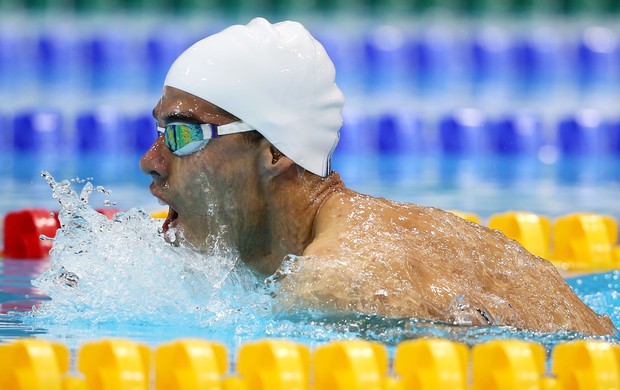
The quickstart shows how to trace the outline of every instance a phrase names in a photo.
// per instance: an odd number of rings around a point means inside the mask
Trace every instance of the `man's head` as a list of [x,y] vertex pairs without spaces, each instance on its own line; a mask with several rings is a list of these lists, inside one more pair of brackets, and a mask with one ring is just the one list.
[[231,113],[258,131],[286,156],[305,169],[322,177],[329,173],[331,156],[339,138],[339,131],[342,123],[341,112],[344,101],[342,93],[335,83],[335,72],[333,64],[322,47],[301,24],[290,21],[272,24],[258,17],[245,26],[235,25],[196,43],[182,54],[171,67],[165,81],[165,86],[171,86],[203,99]]
[[272,25],[263,19],[256,19],[246,26],[234,26],[198,42],[181,55],[172,66],[166,78],[163,94],[153,113],[162,134],[141,160],[141,169],[152,177],[151,192],[172,208],[164,227],[179,226],[189,243],[201,246],[224,227],[232,236],[251,237],[262,228],[261,223],[268,199],[267,191],[273,188],[273,180],[296,165],[319,176],[329,175],[331,154],[336,146],[341,122],[342,94],[334,82],[334,68],[321,45],[298,23],[286,22]]

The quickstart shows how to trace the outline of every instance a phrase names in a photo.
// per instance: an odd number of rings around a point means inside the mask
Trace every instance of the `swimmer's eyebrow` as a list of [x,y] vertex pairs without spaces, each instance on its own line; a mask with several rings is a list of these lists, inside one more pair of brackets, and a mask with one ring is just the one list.
[[[177,122],[197,123],[201,123],[199,119],[191,113],[179,112],[175,112],[164,116],[162,118],[163,123],[165,124],[173,122]],[[156,109],[154,109],[152,113],[153,117],[157,120]]]

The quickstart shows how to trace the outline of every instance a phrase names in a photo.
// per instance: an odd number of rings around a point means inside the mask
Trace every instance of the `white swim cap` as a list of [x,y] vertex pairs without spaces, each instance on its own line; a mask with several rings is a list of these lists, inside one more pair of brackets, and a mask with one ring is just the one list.
[[178,57],[169,70],[164,84],[182,90],[205,100],[233,114],[256,129],[280,151],[303,168],[320,176],[325,176],[330,173],[331,157],[339,139],[339,131],[342,124],[341,113],[345,98],[335,82],[335,67],[323,48],[300,23],[288,21],[272,24],[262,18],[256,18],[247,25],[234,25],[197,42]]

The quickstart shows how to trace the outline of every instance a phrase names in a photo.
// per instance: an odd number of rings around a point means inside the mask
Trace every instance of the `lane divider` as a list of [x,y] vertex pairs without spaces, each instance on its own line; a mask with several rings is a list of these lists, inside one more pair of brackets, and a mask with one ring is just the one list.
[[[617,243],[618,227],[617,221],[613,216],[591,213],[573,213],[557,217],[553,222],[545,216],[525,211],[508,211],[490,216],[487,224],[489,228],[499,230],[509,237],[517,241],[533,254],[552,261],[556,267],[572,271],[597,271],[620,269],[620,247]],[[41,240],[41,236],[53,237],[60,226],[56,214],[52,210],[29,208],[7,213],[2,228],[4,240],[4,256],[13,259],[46,259],[53,243],[49,240]],[[476,214],[453,210],[449,212],[475,223],[481,224],[481,218]],[[111,208],[105,208],[97,210],[110,218],[120,210]],[[165,219],[168,210],[158,210],[151,213],[154,218]]]
[[489,219],[488,227],[501,231],[509,237],[517,241],[532,253],[549,260],[558,268],[574,271],[600,271],[616,269],[620,269],[620,248],[617,244],[618,240],[618,230],[617,221],[613,216],[590,213],[573,213],[560,216],[552,223],[547,217],[529,212],[508,212],[492,215]]
[[41,240],[41,234],[50,237],[54,237],[58,228],[60,228],[60,224],[55,214],[49,210],[45,209],[25,209],[9,213],[5,216],[3,228],[4,238],[4,256],[17,259],[39,259],[47,257],[52,246],[51,240]]
[[551,225],[550,220],[546,217],[529,212],[507,212],[500,214],[494,214],[489,218],[488,227],[502,231],[505,235],[519,242],[530,252],[538,256],[545,258],[549,258],[549,247],[551,232]]
[[[60,227],[57,212],[48,209],[38,208],[26,208],[16,211],[10,212],[6,214],[2,228],[4,246],[3,251],[5,257],[14,259],[33,260],[45,259],[49,256],[49,252],[52,246],[52,241],[43,239],[42,236],[53,238]],[[110,218],[120,210],[113,208],[102,208],[96,210],[100,213]]]
[[[502,389],[575,390],[620,389],[620,346],[600,340],[567,341],[556,345],[548,358],[542,344],[514,339],[486,341],[470,348],[460,342],[430,338],[404,341],[396,346],[391,365],[386,346],[377,342],[353,339],[328,342],[312,350],[306,345],[282,339],[267,339],[248,342],[240,346],[234,369],[228,366],[229,354],[222,344],[201,339],[180,339],[152,348],[129,339],[106,339],[84,343],[73,355],[63,344],[35,339],[18,339],[0,346],[0,389],[50,390],[167,389],[277,390],[281,389],[346,390],[366,389],[391,390],[415,389],[422,390],[498,390]],[[75,367],[69,367],[72,360]]]
[[611,269],[620,267],[620,260],[618,249],[616,245],[618,229],[616,220],[610,216],[582,213],[574,213],[559,218],[555,221],[552,259],[561,264],[567,263],[566,267],[577,270],[598,269]]

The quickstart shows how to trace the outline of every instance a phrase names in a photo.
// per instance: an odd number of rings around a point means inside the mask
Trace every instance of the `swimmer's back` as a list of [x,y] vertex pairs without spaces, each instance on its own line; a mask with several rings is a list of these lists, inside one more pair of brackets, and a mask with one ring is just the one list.
[[549,262],[527,252],[521,245],[502,234],[442,210],[366,196],[347,190],[334,195],[323,205],[315,224],[315,239],[304,251],[305,262],[301,270],[282,285],[291,293],[295,289],[299,304],[400,317],[421,317],[457,323],[480,325],[511,325],[520,328],[547,331],[568,330],[596,334],[610,334],[614,329],[608,318],[597,315],[581,301]]

